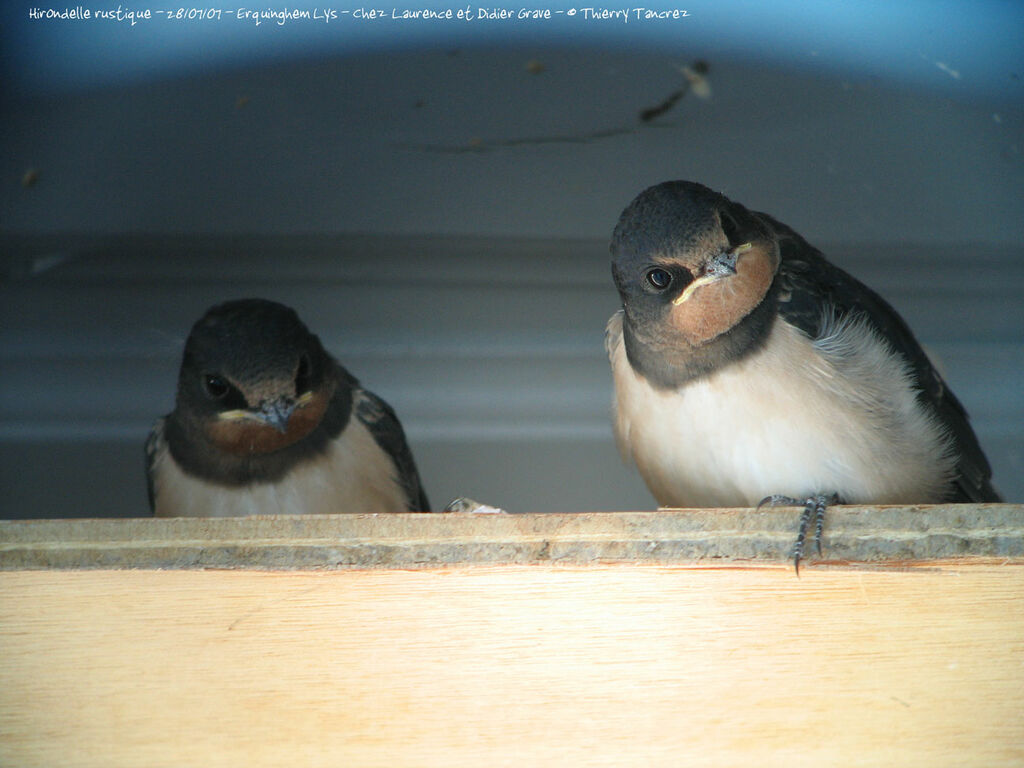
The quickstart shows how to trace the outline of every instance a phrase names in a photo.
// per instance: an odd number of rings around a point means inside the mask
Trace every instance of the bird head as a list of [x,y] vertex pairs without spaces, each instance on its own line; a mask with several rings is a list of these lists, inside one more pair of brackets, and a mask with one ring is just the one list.
[[179,375],[176,415],[220,450],[239,456],[270,453],[292,444],[309,434],[321,421],[333,394],[336,379],[330,375],[333,363],[316,336],[311,333],[290,307],[262,299],[246,299],[223,303],[209,309],[194,325],[187,340]]
[[612,271],[630,329],[639,339],[676,350],[700,348],[733,329],[765,299],[779,265],[779,248],[771,229],[754,213],[705,187],[691,182],[676,181],[659,184],[644,191],[622,212],[611,241]]

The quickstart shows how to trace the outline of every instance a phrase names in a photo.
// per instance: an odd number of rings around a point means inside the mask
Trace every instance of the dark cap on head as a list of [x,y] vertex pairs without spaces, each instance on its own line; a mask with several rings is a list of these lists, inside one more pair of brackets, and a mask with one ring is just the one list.
[[320,349],[320,343],[291,308],[279,303],[262,299],[243,299],[223,303],[210,308],[194,325],[186,342],[182,371],[200,369],[229,376],[240,384],[256,382],[270,375],[294,372],[301,353]]

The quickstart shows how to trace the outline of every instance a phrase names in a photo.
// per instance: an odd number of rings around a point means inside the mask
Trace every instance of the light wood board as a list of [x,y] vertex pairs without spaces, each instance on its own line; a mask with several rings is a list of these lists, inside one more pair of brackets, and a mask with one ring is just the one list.
[[[780,507],[759,509],[698,509],[621,512],[536,514],[408,514],[299,516],[295,515],[236,518],[163,518],[0,521],[0,570],[39,568],[184,568],[211,567],[268,569],[433,567],[456,564],[496,564],[626,562],[673,564],[696,562],[783,562],[791,559],[801,509]],[[898,506],[837,506],[828,508],[823,538],[825,563],[865,562],[886,563],[957,557],[1024,557],[1024,506],[1009,504],[954,504]],[[809,545],[805,567],[821,560]]]
[[807,569],[797,579],[790,566],[700,567],[613,564],[585,566],[523,565],[320,571],[194,570],[7,571],[0,573],[0,765],[7,766],[654,766],[1020,766],[1024,755],[1024,562],[974,558],[962,561],[937,561],[900,569]]

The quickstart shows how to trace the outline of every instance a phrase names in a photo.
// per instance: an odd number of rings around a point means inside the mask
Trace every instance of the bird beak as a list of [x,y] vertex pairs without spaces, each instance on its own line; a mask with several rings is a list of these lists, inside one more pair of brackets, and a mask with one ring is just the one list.
[[677,306],[688,300],[698,288],[736,274],[736,263],[739,256],[753,248],[752,244],[748,242],[740,245],[728,251],[724,251],[710,258],[705,266],[704,273],[691,282],[677,298],[672,301],[673,305]]
[[259,409],[252,412],[254,418],[272,427],[281,433],[286,433],[290,417],[296,407],[296,403],[290,399],[280,398],[274,400],[261,403]]
[[271,427],[282,433],[286,433],[289,420],[291,415],[296,409],[304,407],[313,400],[313,392],[307,392],[294,401],[287,397],[283,397],[261,403],[259,408],[251,410],[234,410],[221,412],[217,417],[223,421],[256,421]]

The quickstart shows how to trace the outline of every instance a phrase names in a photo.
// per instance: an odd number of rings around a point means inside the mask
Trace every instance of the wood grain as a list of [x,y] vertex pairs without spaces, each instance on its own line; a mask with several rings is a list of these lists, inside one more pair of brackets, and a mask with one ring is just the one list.
[[798,580],[787,566],[710,568],[643,565],[449,567],[413,570],[255,571],[152,570],[10,571],[0,573],[0,763],[7,766],[665,766],[1004,766],[1024,764],[1024,563],[975,559],[888,570],[807,569]]
[[[783,507],[758,509],[703,509],[592,513],[492,515],[459,514],[409,514],[294,516],[257,516],[245,518],[193,518],[0,521],[0,569],[47,568],[187,568],[210,567],[269,569],[434,567],[454,564],[635,562],[661,564],[734,561],[789,562],[801,509]],[[837,564],[856,562],[886,563],[956,557],[1024,557],[1024,506],[1007,504],[959,504],[955,505],[867,507],[839,506],[829,508],[824,538],[825,562]],[[806,566],[820,560],[811,555]]]

